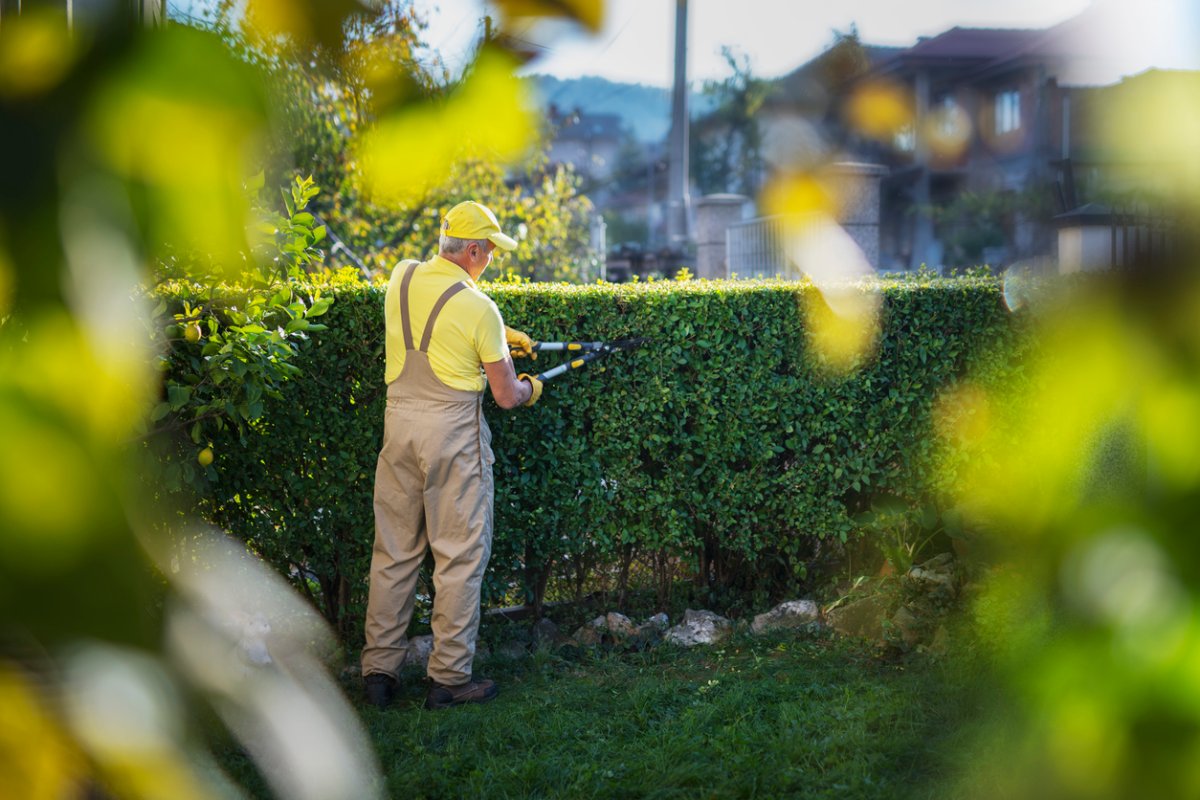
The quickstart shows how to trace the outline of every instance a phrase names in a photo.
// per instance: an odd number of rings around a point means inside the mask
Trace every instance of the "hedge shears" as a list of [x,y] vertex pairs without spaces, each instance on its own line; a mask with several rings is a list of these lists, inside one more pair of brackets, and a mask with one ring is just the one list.
[[532,347],[533,352],[563,352],[579,355],[567,362],[536,375],[537,380],[543,382],[549,381],[575,369],[581,368],[586,364],[619,351],[632,349],[644,343],[646,338],[631,338],[608,342],[535,342]]

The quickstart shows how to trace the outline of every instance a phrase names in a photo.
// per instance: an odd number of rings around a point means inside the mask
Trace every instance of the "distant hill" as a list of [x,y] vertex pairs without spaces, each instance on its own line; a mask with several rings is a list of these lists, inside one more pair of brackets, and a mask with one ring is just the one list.
[[[561,112],[579,109],[587,112],[617,114],[624,120],[625,126],[640,142],[653,142],[665,140],[669,130],[671,107],[671,90],[639,84],[614,82],[600,77],[588,76],[576,79],[563,79],[546,75],[532,75],[528,77],[533,83],[543,108],[555,103]],[[691,117],[707,110],[712,103],[694,91],[689,100]]]

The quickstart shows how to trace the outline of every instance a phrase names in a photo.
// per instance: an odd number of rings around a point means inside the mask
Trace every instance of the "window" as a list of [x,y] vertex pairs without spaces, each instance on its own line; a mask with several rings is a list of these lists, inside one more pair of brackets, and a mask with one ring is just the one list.
[[995,131],[997,135],[1009,133],[1021,128],[1020,93],[1016,90],[1001,91],[995,95]]

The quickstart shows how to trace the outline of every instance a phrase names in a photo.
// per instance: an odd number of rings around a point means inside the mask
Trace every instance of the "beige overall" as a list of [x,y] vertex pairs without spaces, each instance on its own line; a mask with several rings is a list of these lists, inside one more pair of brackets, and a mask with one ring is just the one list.
[[402,373],[388,386],[384,438],[376,469],[374,504],[376,526],[361,672],[396,675],[404,660],[418,574],[427,546],[433,551],[435,593],[431,623],[434,643],[426,674],[441,685],[459,685],[470,681],[480,616],[481,581],[491,552],[493,493],[491,434],[482,412],[482,393],[448,388],[433,372],[427,353],[435,323],[445,303],[467,285],[459,282],[445,291],[432,309],[418,349],[413,347],[408,288],[416,268],[413,263],[404,276],[399,297],[406,354]]

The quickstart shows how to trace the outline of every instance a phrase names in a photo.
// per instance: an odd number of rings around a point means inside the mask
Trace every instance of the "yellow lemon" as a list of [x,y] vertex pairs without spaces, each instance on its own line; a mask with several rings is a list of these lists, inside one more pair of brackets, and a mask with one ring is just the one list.
[[198,341],[201,337],[201,330],[200,325],[196,322],[192,322],[186,327],[185,334],[186,340],[193,343]]
[[206,447],[200,451],[197,457],[197,460],[201,466],[206,467],[213,463],[214,458],[214,454],[211,447]]

